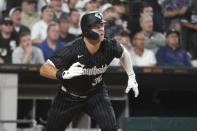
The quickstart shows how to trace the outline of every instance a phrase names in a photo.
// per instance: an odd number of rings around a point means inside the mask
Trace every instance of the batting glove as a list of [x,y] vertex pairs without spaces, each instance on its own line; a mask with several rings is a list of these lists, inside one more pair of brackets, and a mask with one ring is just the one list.
[[79,76],[83,74],[83,69],[84,65],[83,65],[78,62],[74,63],[68,70],[63,71],[62,76],[63,79],[70,79],[74,77]]
[[127,88],[126,87],[125,93],[130,93],[128,92],[132,89],[134,93],[135,99],[139,94],[138,85],[137,81],[136,83],[135,75],[130,75],[132,76],[129,76]]

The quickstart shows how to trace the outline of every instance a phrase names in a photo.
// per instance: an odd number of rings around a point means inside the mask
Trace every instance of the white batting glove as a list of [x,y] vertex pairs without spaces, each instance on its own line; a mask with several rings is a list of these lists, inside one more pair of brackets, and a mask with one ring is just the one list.
[[127,93],[132,89],[134,93],[135,98],[139,95],[138,84],[136,81],[135,76],[136,75],[133,75],[129,76],[127,88],[126,87],[125,93]]
[[84,65],[80,64],[82,63],[77,62],[75,63],[67,70],[63,71],[62,76],[63,79],[70,79],[74,77],[79,76],[83,74],[83,69]]

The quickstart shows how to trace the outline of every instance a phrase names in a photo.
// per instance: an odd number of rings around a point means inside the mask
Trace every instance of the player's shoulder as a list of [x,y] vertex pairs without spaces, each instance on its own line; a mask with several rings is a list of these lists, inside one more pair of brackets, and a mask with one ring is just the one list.
[[79,46],[80,43],[81,45],[82,37],[79,37],[74,40],[70,42],[63,46],[63,48],[67,49],[71,49],[76,47]]

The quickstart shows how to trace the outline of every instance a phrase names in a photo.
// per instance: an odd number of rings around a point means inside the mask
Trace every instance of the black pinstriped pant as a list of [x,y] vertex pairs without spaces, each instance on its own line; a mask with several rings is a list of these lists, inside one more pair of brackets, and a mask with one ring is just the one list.
[[117,123],[115,117],[114,111],[111,105],[111,103],[109,99],[108,94],[105,88],[102,88],[99,92],[92,96],[86,99],[81,99],[72,97],[68,94],[67,93],[60,90],[59,90],[52,106],[50,110],[46,127],[45,131],[64,131],[69,124],[75,116],[76,116],[80,113],[83,112],[87,114],[98,123],[102,131],[117,131],[118,129]]

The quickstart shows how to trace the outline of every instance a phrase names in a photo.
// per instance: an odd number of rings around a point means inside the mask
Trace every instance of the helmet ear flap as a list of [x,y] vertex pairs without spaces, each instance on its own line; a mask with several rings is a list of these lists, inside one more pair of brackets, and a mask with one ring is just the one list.
[[97,40],[99,38],[99,34],[95,32],[93,32],[90,28],[86,28],[88,29],[84,30],[83,35],[84,36],[88,38],[93,40]]

